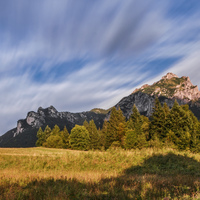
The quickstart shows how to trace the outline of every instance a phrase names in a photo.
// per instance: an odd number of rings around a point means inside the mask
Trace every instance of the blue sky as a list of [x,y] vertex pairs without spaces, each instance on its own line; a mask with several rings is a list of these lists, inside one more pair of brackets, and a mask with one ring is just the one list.
[[28,111],[36,111],[39,106],[46,107],[52,105],[59,111],[68,111],[72,112],[87,111],[95,107],[108,108],[114,105],[123,97],[128,95],[136,88],[145,83],[152,83],[158,80],[169,71],[181,76],[189,76],[193,84],[200,86],[199,72],[200,66],[200,0],[168,0],[164,1],[154,0],[108,0],[58,0],[36,0],[32,1],[22,0],[15,1],[7,0],[0,0],[0,109],[0,135],[15,127],[18,119],[25,118]]

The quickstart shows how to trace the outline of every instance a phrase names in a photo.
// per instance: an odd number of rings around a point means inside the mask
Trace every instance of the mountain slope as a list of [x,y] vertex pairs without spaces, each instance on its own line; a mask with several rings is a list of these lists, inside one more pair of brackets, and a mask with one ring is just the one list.
[[26,119],[18,120],[17,125],[17,127],[9,131],[2,136],[0,138],[0,147],[31,147],[35,146],[35,143],[37,139],[36,135],[39,127],[41,127],[44,129],[48,124],[52,129],[56,124],[62,129],[65,125],[67,128],[69,132],[75,125],[76,124],[82,125],[85,120],[89,121],[93,119],[97,127],[102,127],[105,116],[105,114],[97,114],[93,112],[69,113],[71,112],[59,112],[52,106],[49,107],[44,109],[40,107],[37,112],[32,111],[28,113]]
[[184,76],[180,78],[176,75],[172,73],[167,73],[167,75],[163,76],[162,79],[152,85],[144,84],[140,89],[136,89],[133,93],[139,91],[152,95],[160,96],[164,96],[168,98],[175,98],[184,100],[186,102],[192,101],[190,100],[197,101],[200,97],[200,91],[199,91],[197,86],[194,86],[191,82],[189,77]]
[[[175,74],[169,73],[167,75],[162,77],[162,79],[155,83],[151,85],[145,85],[140,88],[135,90],[132,94],[120,100],[115,106],[116,108],[120,107],[124,115],[128,119],[132,112],[133,105],[135,104],[141,114],[150,117],[154,106],[155,99],[157,96],[162,104],[166,103],[170,108],[174,105],[175,98],[181,106],[183,104],[188,104],[190,109],[199,120],[200,118],[200,93],[197,86],[193,85],[188,77],[182,76],[184,77],[178,78]],[[19,120],[16,128],[9,131],[0,137],[0,147],[30,147],[35,146],[36,138],[37,131],[39,127],[45,128],[48,124],[52,128],[56,124],[62,129],[65,125],[69,131],[77,124],[82,125],[85,120],[90,121],[92,118],[98,128],[102,126],[104,119],[109,120],[111,109],[106,110],[100,109],[93,109],[88,112],[75,113],[65,112],[59,112],[52,106],[49,107],[44,109],[40,107],[36,113],[32,111],[28,113],[26,119]]]

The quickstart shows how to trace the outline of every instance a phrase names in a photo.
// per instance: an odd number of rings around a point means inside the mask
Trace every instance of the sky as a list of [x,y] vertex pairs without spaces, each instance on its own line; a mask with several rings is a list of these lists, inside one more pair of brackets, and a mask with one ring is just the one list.
[[0,135],[17,126],[17,120],[24,119],[29,111],[37,111],[38,107],[46,108],[52,105],[59,111],[81,112],[90,110],[94,108],[102,108],[106,109],[114,105],[122,98],[129,95],[135,89],[146,83],[152,84],[168,72],[172,72],[180,76],[189,76],[193,84],[200,86],[200,11],[200,1],[196,0],[147,0],[74,0],[36,0],[32,1],[24,0],[0,0]]

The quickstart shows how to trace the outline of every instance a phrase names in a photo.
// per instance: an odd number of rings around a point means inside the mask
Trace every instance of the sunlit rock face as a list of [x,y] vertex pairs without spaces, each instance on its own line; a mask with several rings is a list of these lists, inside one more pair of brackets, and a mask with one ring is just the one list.
[[194,101],[199,99],[200,97],[200,91],[198,90],[198,86],[194,86],[191,82],[189,77],[187,77],[183,76],[184,81],[181,83],[183,84],[177,85],[177,88],[174,94],[174,97],[181,99],[185,99],[189,101],[194,100]]
[[154,95],[159,97],[162,96],[173,99],[174,98],[184,100],[186,104],[187,103],[191,101],[198,101],[200,98],[200,91],[199,91],[197,86],[194,86],[191,82],[189,77],[183,76],[180,78],[176,75],[172,73],[167,73],[166,75],[162,77],[162,79],[157,82],[153,83],[152,85],[148,85],[146,84],[141,87],[142,88],[136,89],[132,92],[135,93],[139,91],[145,93],[152,95],[150,96],[154,96]]
[[164,76],[163,75],[162,79],[169,79],[174,78],[178,78],[178,76],[177,75],[170,72],[168,73]]

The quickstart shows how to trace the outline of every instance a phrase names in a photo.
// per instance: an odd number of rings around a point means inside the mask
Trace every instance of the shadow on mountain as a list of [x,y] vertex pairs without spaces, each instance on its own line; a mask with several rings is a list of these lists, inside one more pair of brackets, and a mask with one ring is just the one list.
[[[8,186],[12,188],[11,193],[13,196],[15,188],[18,192],[14,198],[27,199],[102,199],[106,200],[107,199],[148,199],[179,199],[185,199],[198,198],[200,185],[200,163],[194,159],[187,156],[177,155],[169,153],[165,155],[157,154],[148,158],[139,166],[132,166],[124,171],[121,176],[103,179],[98,182],[82,181],[75,179],[70,179],[62,178],[55,180],[52,178],[38,180],[34,180],[24,187],[22,188],[18,185]],[[3,188],[0,187],[0,191],[4,192]],[[6,185],[4,189],[8,188]]]

